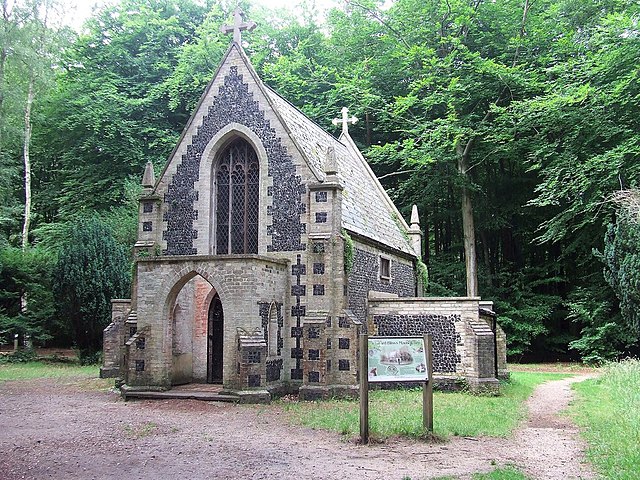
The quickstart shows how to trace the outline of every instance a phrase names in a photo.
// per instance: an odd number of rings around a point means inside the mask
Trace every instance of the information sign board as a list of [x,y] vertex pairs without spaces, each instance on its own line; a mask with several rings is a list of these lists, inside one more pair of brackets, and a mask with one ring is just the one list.
[[368,382],[390,382],[427,381],[428,379],[425,341],[423,337],[368,337]]

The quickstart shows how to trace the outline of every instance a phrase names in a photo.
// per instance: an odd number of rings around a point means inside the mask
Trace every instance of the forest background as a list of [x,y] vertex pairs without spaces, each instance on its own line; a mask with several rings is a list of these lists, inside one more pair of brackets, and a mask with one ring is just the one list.
[[[245,36],[244,48],[262,79],[326,130],[338,134],[331,121],[344,105],[361,120],[349,131],[406,218],[417,203],[425,236],[423,257],[429,271],[428,296],[458,296],[473,292],[492,300],[509,340],[509,355],[516,360],[581,358],[592,363],[638,352],[640,313],[640,81],[640,3],[636,0],[350,0],[322,16],[311,1],[301,3],[301,15],[239,3],[258,28]],[[100,347],[101,331],[109,320],[109,299],[128,296],[140,180],[146,161],[161,169],[229,44],[219,27],[230,21],[236,0],[126,0],[94,11],[79,33],[58,24],[65,4],[51,0],[2,0],[0,27],[0,343],[11,343],[15,334],[37,345],[73,345],[88,357]]]

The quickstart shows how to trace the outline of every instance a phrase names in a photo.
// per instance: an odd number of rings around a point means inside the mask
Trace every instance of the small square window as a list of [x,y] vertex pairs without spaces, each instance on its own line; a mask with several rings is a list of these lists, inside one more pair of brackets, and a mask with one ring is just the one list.
[[313,253],[324,253],[325,251],[325,244],[322,242],[314,242],[313,245]]
[[148,232],[152,231],[152,223],[151,221],[147,221],[142,223],[143,229],[143,231]]
[[325,273],[325,264],[323,263],[314,263],[313,266],[313,273],[319,275],[321,275]]
[[152,213],[153,211],[153,203],[151,202],[143,202],[143,213]]
[[327,221],[327,212],[316,212],[315,217],[315,222],[318,223],[326,223]]
[[389,258],[383,257],[381,255],[380,260],[380,278],[383,279],[389,280],[391,276],[390,273],[390,266],[391,262]]
[[316,202],[320,203],[321,202],[327,202],[328,196],[326,191],[318,191],[320,192],[316,192],[315,196],[316,198]]

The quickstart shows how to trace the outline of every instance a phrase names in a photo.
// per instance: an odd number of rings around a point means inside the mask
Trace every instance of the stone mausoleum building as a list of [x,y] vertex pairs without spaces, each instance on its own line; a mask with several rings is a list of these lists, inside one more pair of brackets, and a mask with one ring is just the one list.
[[466,382],[473,387],[494,387],[505,370],[505,340],[488,303],[484,305],[479,298],[421,298],[417,272],[422,240],[416,207],[408,226],[382,187],[348,133],[348,110],[333,123],[342,125],[342,135],[335,139],[261,81],[241,47],[240,30],[251,26],[236,11],[235,37],[157,181],[149,163],[143,178],[134,279],[131,300],[113,300],[113,323],[104,331],[104,376],[119,377],[127,396],[137,392],[170,390],[177,385],[214,383],[239,396],[264,401],[274,394],[298,390],[302,399],[354,392],[357,384],[357,340],[359,332],[388,336],[433,334],[434,343],[434,370],[442,382]]

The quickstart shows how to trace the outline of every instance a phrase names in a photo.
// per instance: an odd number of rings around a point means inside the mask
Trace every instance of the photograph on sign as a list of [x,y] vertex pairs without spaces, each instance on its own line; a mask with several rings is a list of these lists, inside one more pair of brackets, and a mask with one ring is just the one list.
[[425,348],[424,339],[420,337],[368,337],[368,382],[427,381],[427,374]]

